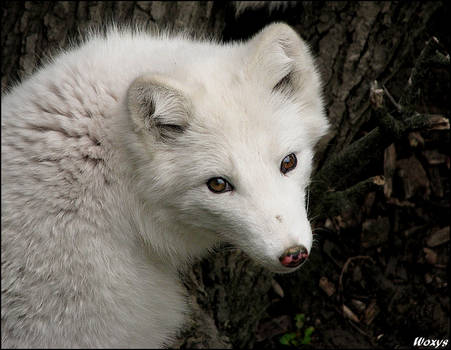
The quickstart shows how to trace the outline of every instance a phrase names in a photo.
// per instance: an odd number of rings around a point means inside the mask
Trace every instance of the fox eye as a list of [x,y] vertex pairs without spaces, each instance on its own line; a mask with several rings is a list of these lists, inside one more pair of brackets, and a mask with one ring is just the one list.
[[232,191],[233,187],[232,186],[228,181],[221,177],[215,177],[217,178],[212,178],[207,181],[207,185],[210,191],[214,192],[215,193],[222,193],[230,191]]
[[296,167],[297,163],[297,159],[295,155],[296,154],[291,153],[284,158],[281,163],[280,171],[281,171],[283,175],[292,170]]

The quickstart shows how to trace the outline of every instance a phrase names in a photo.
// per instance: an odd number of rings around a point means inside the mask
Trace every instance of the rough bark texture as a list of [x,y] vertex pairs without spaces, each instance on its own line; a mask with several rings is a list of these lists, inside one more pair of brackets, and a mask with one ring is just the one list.
[[[376,80],[394,95],[400,96],[417,57],[432,34],[443,33],[439,27],[449,10],[443,2],[304,2],[300,3],[288,2],[273,7],[256,2],[252,4],[240,4],[238,16],[234,4],[219,2],[88,2],[2,2],[2,90],[31,73],[47,55],[55,54],[60,47],[65,48],[88,27],[114,21],[129,23],[139,22],[150,28],[170,28],[190,31],[199,36],[213,37],[226,41],[247,38],[272,21],[284,21],[291,25],[310,43],[317,58],[324,81],[325,99],[333,130],[320,145],[317,162],[319,169],[338,152],[362,136],[362,128],[369,123],[372,112],[369,95],[370,83]],[[182,333],[175,347],[252,347],[256,340],[255,332],[274,296],[274,275],[255,265],[238,250],[220,252],[196,264],[184,280],[192,296],[193,320]],[[317,289],[318,269],[324,262],[324,256],[314,254],[310,264],[295,274],[279,278],[291,292],[292,303],[298,307],[307,293]],[[374,144],[372,151],[366,153],[368,166],[354,177],[349,177],[335,189],[343,190],[373,174],[371,164],[379,162],[388,143]],[[325,217],[335,214],[327,212],[328,203],[325,198],[319,214]],[[449,37],[438,37],[442,44],[449,47]],[[367,184],[360,184],[366,193],[375,189]],[[340,171],[353,170],[354,166],[342,167]]]

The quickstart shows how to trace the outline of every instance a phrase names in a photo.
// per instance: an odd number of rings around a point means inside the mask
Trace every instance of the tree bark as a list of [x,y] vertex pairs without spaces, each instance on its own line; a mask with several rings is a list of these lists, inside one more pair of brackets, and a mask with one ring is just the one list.
[[[360,137],[362,128],[370,120],[371,106],[369,97],[370,83],[376,80],[397,96],[401,95],[410,70],[434,27],[434,20],[445,5],[441,2],[288,2],[275,6],[265,5],[258,2],[251,4],[220,2],[115,2],[48,1],[44,2],[2,2],[2,91],[30,74],[49,57],[80,39],[83,31],[92,26],[101,26],[108,22],[139,23],[148,28],[164,28],[189,31],[200,37],[211,37],[225,41],[245,39],[272,21],[284,21],[293,26],[310,44],[319,64],[324,83],[324,94],[332,130],[318,148],[317,164],[319,169],[335,154]],[[193,317],[174,346],[181,347],[252,347],[255,342],[255,332],[269,305],[274,276],[254,263],[238,251],[224,250],[198,263],[183,278],[191,296]],[[322,258],[317,256],[309,266],[292,275],[282,277],[293,281],[288,285],[300,296],[317,286],[312,283]],[[379,156],[373,156],[377,161],[384,150],[382,146]],[[438,38],[446,44],[449,39]]]

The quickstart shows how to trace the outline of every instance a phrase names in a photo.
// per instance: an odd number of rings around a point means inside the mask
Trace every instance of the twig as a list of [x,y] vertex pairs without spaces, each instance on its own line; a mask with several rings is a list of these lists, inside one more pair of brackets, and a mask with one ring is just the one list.
[[342,280],[343,282],[343,276],[345,272],[347,272],[348,267],[351,262],[355,260],[361,259],[370,260],[373,264],[375,263],[373,259],[369,256],[355,256],[347,259],[347,260],[343,266],[339,279],[338,292],[339,290],[339,297],[341,301],[341,302],[343,306],[343,285]]
[[427,65],[437,49],[439,48],[439,40],[435,37],[433,37],[427,41],[413,67],[409,78],[407,84],[405,91],[400,100],[400,104],[405,107],[411,107],[413,103],[417,96],[418,86],[423,79],[426,73],[427,69]]
[[390,101],[395,107],[399,113],[401,113],[403,109],[401,105],[395,101],[395,100],[388,90],[385,86],[384,84],[383,87],[382,86],[384,92],[389,99]]
[[315,214],[323,213],[327,216],[331,216],[340,215],[346,208],[354,208],[361,199],[369,192],[377,190],[385,183],[383,176],[375,176],[362,181],[342,191],[329,191],[325,193],[320,204],[315,207]]

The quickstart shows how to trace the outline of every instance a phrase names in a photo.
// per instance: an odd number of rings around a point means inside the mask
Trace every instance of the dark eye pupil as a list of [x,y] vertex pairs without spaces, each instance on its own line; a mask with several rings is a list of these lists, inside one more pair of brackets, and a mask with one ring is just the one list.
[[291,170],[295,168],[297,164],[297,159],[294,153],[287,155],[283,160],[281,164],[281,172],[284,174]]
[[209,180],[208,179],[207,185],[209,189],[213,192],[218,193],[229,191],[232,189],[230,184],[224,179],[220,177],[216,177],[218,178],[213,178]]

